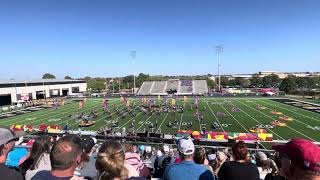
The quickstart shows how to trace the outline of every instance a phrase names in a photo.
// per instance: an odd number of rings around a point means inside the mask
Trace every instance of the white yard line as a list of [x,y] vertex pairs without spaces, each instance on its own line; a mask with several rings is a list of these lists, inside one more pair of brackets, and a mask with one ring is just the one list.
[[[287,125],[287,126],[284,127],[288,127],[286,128],[290,129],[296,132],[309,139],[313,141],[317,141],[312,138],[296,130],[292,128]],[[266,116],[267,117],[268,117],[273,120],[277,120],[272,117],[268,115],[263,112],[259,111],[256,111]],[[255,103],[254,103],[252,104],[259,105]]]
[[235,118],[228,110],[214,99],[215,101],[215,103],[216,101],[218,105],[219,103],[219,107],[220,106],[235,120],[244,130],[245,128],[245,132],[246,130],[249,134],[249,131]]
[[222,126],[216,115],[214,113],[210,105],[209,105],[207,100],[205,100],[207,105],[209,108],[211,112],[214,116],[221,128],[222,128],[223,132],[226,132]]
[[158,133],[158,132],[161,128],[162,125],[167,118],[168,114],[168,112],[165,117],[157,130],[156,133]]
[[119,129],[123,128],[123,127],[134,119],[143,112],[139,112],[135,117],[133,117],[124,124],[123,125],[119,127]]
[[[264,125],[262,123],[253,117],[243,110],[241,111],[244,113],[252,119],[259,123],[260,125]],[[285,140],[285,139],[270,129],[266,127],[266,129],[267,129],[271,132],[276,135],[283,140]],[[242,101],[236,100],[237,101],[243,105],[247,106],[246,104],[241,102]],[[249,107],[251,108],[252,107],[248,106]],[[255,108],[254,110],[256,110]]]
[[138,129],[135,130],[136,133],[145,123],[146,122],[153,116],[153,114],[151,115],[144,121],[143,122]]
[[[287,108],[282,107],[277,105],[272,104],[265,101],[261,101],[264,103],[277,107],[291,112],[307,118],[314,120],[318,122],[320,122],[320,120],[314,119],[316,118],[310,117],[305,115],[291,110]],[[304,123],[297,120],[295,121],[297,121],[304,124]],[[290,105],[284,104],[285,105],[289,106]],[[294,108],[298,108],[300,107],[296,107]],[[303,110],[302,108],[301,110]],[[308,111],[307,109],[306,111]],[[305,125],[307,125],[306,123]]]
[[184,112],[181,116],[179,127],[179,132],[181,129],[181,125],[184,114]]

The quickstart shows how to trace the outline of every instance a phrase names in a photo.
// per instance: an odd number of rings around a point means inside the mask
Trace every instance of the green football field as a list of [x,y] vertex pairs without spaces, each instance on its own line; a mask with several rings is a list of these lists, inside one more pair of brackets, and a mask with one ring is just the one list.
[[[111,127],[115,122],[119,122],[119,130],[125,127],[128,131],[132,121],[135,120],[135,132],[144,131],[173,134],[178,130],[185,130],[187,122],[193,122],[192,130],[199,130],[204,127],[209,131],[241,132],[246,133],[250,132],[250,128],[255,127],[258,125],[272,134],[274,139],[279,140],[286,140],[297,137],[300,137],[314,141],[320,141],[320,114],[289,105],[264,98],[199,98],[199,111],[204,114],[205,125],[201,125],[198,116],[195,115],[196,110],[189,105],[193,103],[193,99],[188,99],[184,113],[176,112],[164,113],[157,115],[156,113],[143,115],[140,111],[139,106],[143,104],[140,99],[127,99],[134,103],[134,107],[135,117],[127,116],[123,119],[117,116],[113,108],[115,105],[119,107],[120,111],[126,108],[118,98],[109,99],[108,107],[112,113],[112,118],[108,120],[102,110],[102,99],[89,99],[82,109],[79,109],[79,103],[74,101],[58,108],[57,110],[51,108],[3,119],[0,120],[0,125],[10,126],[14,124],[22,125],[31,124],[35,127],[41,124],[59,124],[62,128],[67,122],[72,129],[79,129],[78,124],[80,122],[68,116],[83,112],[89,114],[95,107],[98,111],[98,116],[95,118],[96,124],[90,127],[82,128],[82,130],[96,130],[102,127]],[[285,122],[287,125],[283,127],[271,126],[271,122],[279,119],[282,115],[294,120]],[[175,128],[168,127],[168,122],[174,122],[175,118],[179,125]],[[149,124],[154,124],[157,122],[158,126],[153,129],[149,129]],[[219,124],[220,129],[213,129],[212,124]],[[183,99],[179,99],[177,102],[178,105],[183,105]],[[280,112],[280,115],[272,114],[272,111]],[[234,112],[233,108],[238,108],[240,112]],[[157,99],[154,104],[158,104]]]

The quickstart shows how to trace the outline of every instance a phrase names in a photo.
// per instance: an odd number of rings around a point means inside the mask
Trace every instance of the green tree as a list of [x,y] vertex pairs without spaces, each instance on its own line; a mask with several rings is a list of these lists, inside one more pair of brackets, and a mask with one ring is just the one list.
[[56,76],[52,74],[48,73],[44,73],[46,74],[43,74],[42,79],[56,79]]
[[69,76],[65,76],[64,79],[74,79]]
[[260,78],[259,74],[255,74],[257,73],[253,74],[251,81],[251,85],[254,85],[256,87],[262,87],[263,86],[263,82],[261,76]]
[[103,78],[93,78],[87,81],[87,88],[92,92],[102,92],[100,91],[105,90],[106,86],[106,80]]
[[208,86],[210,89],[214,89],[217,85],[215,81],[209,78],[207,78],[207,82]]
[[275,87],[279,87],[281,82],[281,80],[278,75],[274,74],[273,74],[266,76],[262,78],[262,81],[263,87],[268,88]]
[[289,76],[282,80],[282,81],[279,88],[281,91],[285,91],[287,93],[294,92],[292,91],[296,90],[296,77],[292,75],[289,75]]
[[240,86],[241,87],[246,88],[244,87],[249,87],[250,83],[250,80],[242,78],[243,77],[236,77],[235,80],[235,84]]

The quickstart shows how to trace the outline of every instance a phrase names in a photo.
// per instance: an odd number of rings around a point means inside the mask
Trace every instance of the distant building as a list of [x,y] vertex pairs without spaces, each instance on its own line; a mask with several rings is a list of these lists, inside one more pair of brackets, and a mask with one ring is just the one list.
[[[278,75],[280,79],[284,79],[285,78],[289,76],[287,75],[293,75],[297,77],[309,77],[320,76],[320,72],[287,72],[269,71],[261,71],[257,73],[255,73],[259,75],[259,77],[263,77],[268,76],[272,74]],[[254,74],[230,74],[228,75],[221,75],[221,77],[225,77],[229,79],[227,80],[231,80],[237,78],[251,79],[253,75]],[[218,75],[214,75],[209,78],[215,82],[218,77]]]
[[0,105],[6,105],[16,101],[23,100],[40,99],[54,97],[62,96],[73,95],[80,93],[85,92],[87,88],[87,83],[83,80],[64,80],[42,79],[44,80],[30,81],[0,81]]

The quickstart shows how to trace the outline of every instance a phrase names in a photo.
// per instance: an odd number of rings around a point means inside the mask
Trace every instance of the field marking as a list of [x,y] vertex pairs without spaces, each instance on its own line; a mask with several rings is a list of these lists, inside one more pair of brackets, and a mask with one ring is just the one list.
[[167,113],[162,122],[158,128],[156,132],[157,134],[158,132],[161,128],[162,125],[167,118],[167,116],[170,114],[168,113]]
[[184,114],[184,112],[181,116],[180,122],[179,125],[179,132],[181,129],[181,125]]
[[[121,128],[126,124],[131,121],[135,118],[140,114],[143,112],[139,112],[135,117],[133,117],[123,125],[119,127]],[[116,118],[109,121],[114,121],[119,119],[121,117],[119,116]],[[134,110],[138,108],[140,106],[137,105],[134,109]],[[101,126],[103,127],[107,127],[108,125],[108,124],[105,126]],[[122,109],[123,110],[125,107]]]
[[[137,116],[141,114],[143,112],[139,112],[135,117],[133,117],[125,123],[119,127],[119,129],[122,128],[127,124],[137,117]],[[105,125],[104,127],[106,127]]]
[[144,121],[143,122],[138,129],[134,130],[137,131],[150,119],[150,118],[154,115],[152,114]]
[[[282,107],[277,105],[272,104],[265,101],[261,101],[263,102],[270,105],[280,108],[281,108],[288,111],[292,112],[301,116],[303,116],[316,121],[319,122],[320,122],[320,120],[316,119],[312,117],[310,117],[301,113],[296,112],[291,110],[287,108]],[[301,110],[308,111],[309,112],[313,112],[311,111],[310,111],[303,109],[298,109]],[[290,105],[284,104],[282,104],[288,106]],[[317,113],[316,113],[316,114],[320,115]],[[294,107],[297,108],[299,107]],[[278,103],[277,101],[276,103]]]
[[[253,117],[243,110],[241,111],[251,118],[257,122],[261,124],[259,125],[264,125],[262,123]],[[281,136],[276,133],[270,129],[266,127],[266,129],[267,129],[272,132],[272,133],[276,135],[283,140],[287,140],[285,139]],[[238,100],[235,100],[238,102],[246,106],[247,106],[247,105]],[[248,106],[248,107],[252,108],[249,106]]]
[[[296,130],[292,128],[287,125],[287,126],[284,127],[288,127],[286,128],[290,129],[304,136],[305,137],[306,137],[311,140],[316,142],[317,141],[312,138]],[[250,107],[260,113],[266,115],[264,116],[268,117],[273,120],[277,120],[272,117],[268,115],[263,112],[259,111],[255,109],[250,106]],[[259,105],[258,104],[251,102],[255,105]]]
[[[96,121],[96,123],[100,120],[104,118],[105,118],[103,111],[100,113],[98,111],[97,115],[99,115],[99,113],[102,117],[95,119],[92,120]],[[120,104],[121,106],[121,102],[119,101],[116,102],[109,105],[111,106],[113,105]],[[78,124],[80,123],[75,120],[76,122],[71,124],[70,127],[72,127],[77,124]],[[95,103],[92,107],[91,105],[91,110],[96,107]],[[110,114],[113,115],[117,112],[113,111],[114,112]],[[121,110],[125,109],[125,107],[121,109]],[[88,128],[91,129],[91,127]],[[86,112],[88,111],[87,109]],[[70,119],[73,120],[75,119]]]
[[[26,118],[37,116],[38,118],[42,117],[41,118],[45,117],[48,114],[53,113],[54,115],[52,116],[55,116],[65,112],[69,112],[74,109],[75,109],[74,106],[78,104],[77,102],[73,101],[74,102],[65,105],[65,106],[61,106],[56,110],[52,108],[50,108],[34,112],[26,113],[28,114],[19,115],[12,117],[4,121],[1,121],[0,123],[2,123],[12,121],[16,121],[14,122],[19,123],[25,121]],[[62,107],[65,108],[61,110]],[[67,106],[69,107],[64,107]],[[48,110],[49,112],[46,111]],[[11,123],[14,124],[16,123]],[[90,100],[91,102],[91,99]],[[68,106],[69,105],[71,106]]]
[[[9,122],[8,123],[12,121],[19,122],[17,123],[25,121],[25,119],[31,117],[38,116],[40,117],[45,116],[49,113],[52,113],[57,112],[52,108],[47,108],[49,109],[45,109],[34,112],[32,112],[22,115],[18,115],[7,119],[3,121],[1,121],[1,123],[5,123]],[[65,108],[67,109],[71,109],[75,108],[73,106],[77,103],[72,103],[68,105],[72,106],[70,107]],[[65,109],[61,110],[59,111],[65,111]],[[50,112],[47,112],[48,111]]]
[[[103,110],[101,114],[102,117],[95,119],[94,120],[96,121],[96,124],[91,127],[89,127],[89,129],[93,129],[91,128],[94,127],[97,123],[98,121],[99,123],[102,119],[103,122],[103,119],[107,116],[104,116]],[[113,103],[112,105],[109,106],[116,105],[121,105],[122,103],[120,100],[118,101],[115,102],[117,103]],[[123,108],[122,106],[122,109],[119,110],[122,111],[126,108],[125,104]],[[112,111],[114,112],[110,114],[112,115],[116,114],[116,111]],[[140,106],[136,106],[133,110],[138,109],[136,108]],[[74,123],[73,125],[77,123],[78,122]],[[98,114],[99,116],[99,113]]]
[[[54,114],[49,118],[57,117],[61,115],[62,114],[73,112],[77,109],[78,106],[77,105],[78,103],[76,102],[69,104],[73,106],[71,106],[64,109],[59,109],[65,107],[63,106],[56,110],[51,108],[48,110],[53,110],[49,112],[48,112],[40,110],[39,113],[35,112],[31,112],[30,114],[31,117],[37,117],[37,120],[33,121],[30,121],[30,123],[34,123],[40,121],[40,120],[44,120],[44,118],[48,118],[46,116],[51,113]],[[29,115],[25,116],[21,115],[23,116],[20,120],[13,122],[15,123],[10,123],[10,125],[22,123],[21,122],[29,121],[27,119],[29,116]],[[87,104],[89,106],[96,103],[91,102]],[[13,119],[9,119],[9,121],[14,121],[15,119],[15,118]],[[83,109],[87,109],[86,105]],[[37,113],[38,114],[33,114],[33,113]],[[66,116],[61,116],[64,117],[68,117]],[[44,121],[47,122],[48,120]],[[22,118],[26,118],[24,119],[22,119]],[[0,123],[4,123],[2,122],[0,122]],[[75,108],[74,106],[75,104]],[[41,124],[40,122],[39,124]],[[45,115],[42,115],[43,114]]]
[[[49,113],[44,112],[42,112],[47,114],[43,115],[39,115],[39,116],[37,115],[32,117],[36,117],[38,119],[34,121],[30,121],[30,123],[34,123],[42,120],[45,120],[45,122],[46,122],[50,119],[46,120],[44,119],[47,118],[49,118],[49,115],[50,113],[54,113],[53,114],[50,118],[56,117],[60,117],[61,115],[61,114],[73,112],[78,106],[73,107],[72,105],[72,107],[68,107],[67,109],[54,110],[48,114]],[[27,118],[26,119],[18,121],[19,122],[10,123],[10,125],[16,124],[19,123],[26,121],[28,121]],[[77,103],[74,104],[77,105]],[[94,103],[89,103],[92,104]],[[86,106],[85,109],[87,108]],[[63,117],[65,117],[64,115]]]
[[[77,111],[77,105],[76,108],[71,109],[71,110],[62,112],[58,114],[52,116],[50,117],[55,117],[59,115],[59,118],[61,114],[62,115],[60,119],[63,120],[63,118],[65,118],[69,116],[71,112],[73,113]],[[96,103],[94,102],[90,102],[90,103],[88,102],[87,106],[81,109],[80,111],[85,112],[83,113],[90,112],[90,109],[91,111],[93,107],[96,107]],[[35,126],[37,126],[43,123],[48,124],[52,124],[49,121],[49,119],[44,122],[36,123],[34,122],[37,122],[43,119],[38,119],[40,120],[32,121],[32,125]],[[60,125],[65,122],[69,122],[71,120],[75,120],[73,119],[68,119],[65,121],[60,121],[59,123],[55,123],[56,125]],[[69,115],[63,115],[67,112],[68,112]]]
[[205,98],[206,103],[209,108],[211,112],[212,113],[219,124],[223,131],[224,132],[226,132],[222,126],[216,115],[214,113],[211,107],[206,99]]
[[[60,119],[62,119],[66,117],[68,117],[68,115],[62,115],[68,113],[72,113],[78,110],[78,106],[74,107],[68,107],[69,110],[67,110],[63,109],[58,112],[55,112],[54,115],[50,116],[51,120],[54,117],[60,117]],[[33,121],[29,121],[31,122],[26,124],[32,124],[33,126],[37,126],[43,123],[50,124],[49,119],[39,118],[40,117],[43,117],[43,115],[38,116],[37,117],[36,115],[37,119]],[[86,105],[83,109],[82,108],[83,112],[87,112],[91,109],[88,108],[95,107],[95,102],[89,102],[88,101],[87,106]],[[19,121],[19,123],[26,121],[28,121],[26,118],[25,120]],[[55,124],[60,124],[66,121],[63,121]],[[12,123],[11,125],[15,124],[16,123]],[[70,119],[66,120],[69,121],[69,120]],[[41,121],[43,122],[38,122]],[[76,102],[75,104],[77,104]],[[56,111],[55,109],[54,111]]]
[[236,122],[238,122],[239,125],[249,133],[249,132],[236,118],[223,106],[214,99],[216,103],[224,109]]

